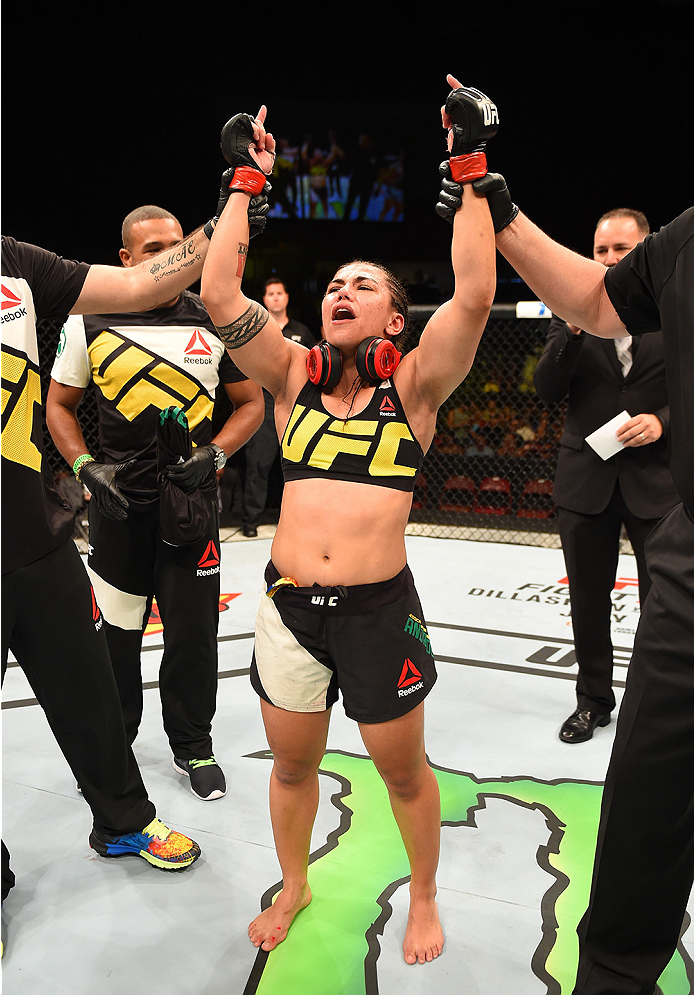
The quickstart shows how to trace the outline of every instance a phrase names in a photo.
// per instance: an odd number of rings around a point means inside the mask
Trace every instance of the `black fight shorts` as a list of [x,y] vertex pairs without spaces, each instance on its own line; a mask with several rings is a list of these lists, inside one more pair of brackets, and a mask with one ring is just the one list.
[[408,566],[389,581],[365,585],[303,588],[286,585],[272,588],[281,577],[271,562],[264,573],[269,593],[262,595],[256,622],[254,654],[251,666],[251,685],[264,700],[282,709],[299,712],[325,711],[336,702],[340,690],[346,715],[362,724],[389,721],[410,711],[426,697],[436,681],[435,665],[419,599]]

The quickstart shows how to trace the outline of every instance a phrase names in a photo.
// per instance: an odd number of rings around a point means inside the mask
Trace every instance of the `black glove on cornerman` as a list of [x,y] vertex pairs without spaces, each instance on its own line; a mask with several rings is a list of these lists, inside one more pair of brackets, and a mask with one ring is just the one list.
[[91,493],[91,497],[100,513],[106,517],[114,520],[123,521],[128,517],[127,512],[129,502],[116,485],[115,477],[121,470],[135,462],[133,459],[117,464],[104,464],[93,461],[85,463],[79,471],[79,479]]
[[[210,535],[215,500],[214,496],[203,492],[188,471],[195,467],[194,477],[209,474],[209,464],[203,468],[199,461],[193,461],[193,450],[186,413],[178,406],[170,406],[160,412],[156,431],[157,477],[159,500],[159,526],[162,539],[171,546],[185,546],[193,544]],[[189,491],[177,481],[169,479],[169,468],[178,470],[182,475],[191,479],[193,486]]]
[[497,173],[487,173],[484,177],[473,182],[473,189],[478,193],[486,195],[491,213],[495,234],[497,234],[510,224],[518,216],[519,208],[512,201],[504,177]]
[[180,487],[184,491],[188,492],[197,489],[216,469],[216,453],[214,448],[210,445],[198,447],[194,450],[191,457],[183,462],[166,466],[165,476]]

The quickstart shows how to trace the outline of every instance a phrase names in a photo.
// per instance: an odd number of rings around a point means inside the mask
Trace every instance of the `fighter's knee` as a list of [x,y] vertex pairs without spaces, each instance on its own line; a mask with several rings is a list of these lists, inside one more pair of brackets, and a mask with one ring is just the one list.
[[409,768],[404,770],[380,771],[381,775],[389,793],[402,801],[406,801],[416,797],[422,786],[422,772],[418,769]]
[[273,775],[280,784],[287,787],[302,785],[307,779],[311,778],[317,774],[317,769],[315,764],[309,761],[279,760],[276,757],[273,768]]

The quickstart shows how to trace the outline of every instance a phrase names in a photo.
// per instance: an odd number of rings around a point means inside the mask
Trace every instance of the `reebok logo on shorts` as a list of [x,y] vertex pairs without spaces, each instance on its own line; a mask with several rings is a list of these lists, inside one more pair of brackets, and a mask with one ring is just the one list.
[[404,697],[424,687],[424,682],[421,674],[409,658],[406,658],[404,662],[400,677],[398,683],[398,697]]
[[90,585],[91,591],[92,609],[93,621],[97,632],[103,627],[103,616],[99,608],[97,603],[93,586]]
[[197,574],[198,577],[209,576],[220,572],[220,560],[219,553],[215,545],[214,541],[210,540],[203,554],[198,563]]

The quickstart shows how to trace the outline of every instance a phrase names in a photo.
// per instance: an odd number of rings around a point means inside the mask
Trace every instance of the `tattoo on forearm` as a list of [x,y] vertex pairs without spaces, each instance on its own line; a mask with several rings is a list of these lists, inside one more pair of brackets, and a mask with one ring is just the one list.
[[194,239],[190,238],[163,257],[157,256],[148,270],[157,284],[164,278],[177,275],[181,270],[191,266],[201,258]]
[[258,303],[252,302],[248,309],[238,318],[227,326],[215,326],[220,336],[227,348],[236,349],[248,343],[264,328],[269,319],[268,311]]
[[248,244],[239,241],[238,249],[237,270],[236,275],[240,280],[243,276],[248,252]]

